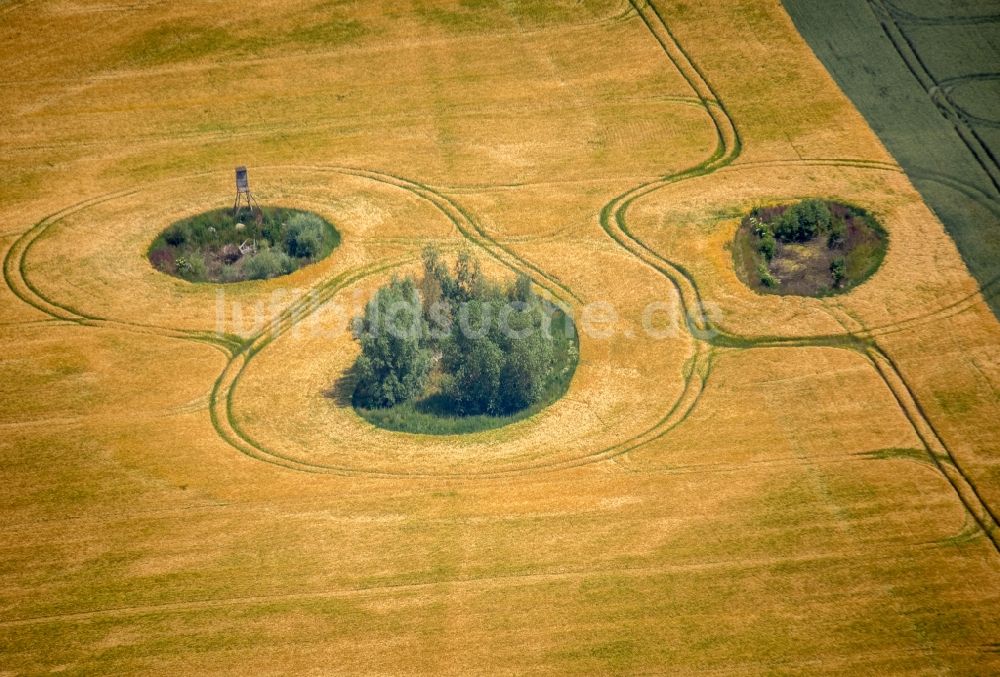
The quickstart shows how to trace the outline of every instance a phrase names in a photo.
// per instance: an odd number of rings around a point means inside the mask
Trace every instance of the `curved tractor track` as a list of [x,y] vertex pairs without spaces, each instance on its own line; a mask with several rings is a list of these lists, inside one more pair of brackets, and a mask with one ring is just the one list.
[[[696,363],[704,363],[707,368],[700,380],[703,384],[710,372],[711,361],[704,362],[704,354],[711,355],[711,347],[743,349],[797,346],[811,346],[849,349],[864,356],[885,384],[922,442],[931,461],[952,487],[965,509],[990,541],[996,551],[1000,554],[1000,531],[996,515],[941,437],[894,361],[877,343],[871,330],[858,320],[835,318],[846,328],[843,334],[811,337],[741,336],[727,331],[715,324],[709,316],[695,279],[682,266],[663,257],[628,229],[627,211],[634,202],[669,184],[711,173],[734,162],[741,152],[742,145],[738,130],[722,101],[704,75],[677,41],[657,7],[650,1],[633,0],[632,4],[665,54],[678,69],[704,104],[717,131],[718,145],[712,156],[695,167],[639,185],[616,197],[602,209],[599,219],[602,228],[615,242],[668,279],[679,295],[687,326],[698,345],[694,357]],[[856,323],[856,329],[850,328],[846,321]],[[698,402],[696,396],[691,402],[692,407]]]
[[[843,334],[801,337],[777,336],[741,336],[718,327],[709,316],[695,279],[682,266],[665,258],[629,230],[626,212],[633,203],[668,185],[712,173],[732,164],[740,155],[742,143],[739,132],[725,106],[700,69],[679,44],[657,7],[651,2],[630,0],[630,5],[670,61],[684,77],[711,120],[717,134],[717,145],[711,156],[694,167],[638,185],[611,200],[599,213],[599,225],[614,242],[664,277],[677,292],[693,340],[693,353],[683,376],[683,394],[654,426],[631,438],[603,450],[568,460],[517,466],[492,472],[453,474],[400,474],[308,463],[263,447],[240,428],[233,414],[234,393],[245,368],[255,355],[349,284],[408,262],[403,260],[346,271],[305,292],[263,330],[248,339],[97,317],[78,311],[44,295],[26,276],[25,259],[35,241],[50,227],[73,212],[137,192],[119,191],[78,203],[40,221],[14,242],[4,260],[4,279],[15,295],[52,318],[84,326],[105,327],[209,344],[226,354],[229,360],[213,386],[209,406],[212,421],[220,437],[244,455],[301,472],[422,477],[499,477],[571,467],[620,456],[662,437],[688,417],[698,403],[711,372],[713,353],[717,348],[750,349],[815,346],[848,349],[863,355],[882,379],[923,444],[930,460],[953,488],[962,504],[999,553],[997,518],[930,421],[911,388],[890,356],[876,343],[875,335],[901,329],[919,317],[872,329],[837,308],[828,308],[845,329]],[[567,285],[490,236],[461,205],[435,188],[398,176],[369,169],[317,165],[287,167],[348,174],[398,187],[432,204],[455,226],[461,236],[509,268],[529,274],[539,286],[565,305],[581,301]],[[806,162],[899,171],[882,163],[854,160],[820,159]],[[969,297],[925,316],[952,310],[958,313],[974,301]]]
[[[545,470],[555,470],[578,466],[624,454],[660,437],[687,417],[700,397],[710,355],[708,351],[699,349],[698,359],[686,373],[682,395],[654,426],[619,443],[598,451],[567,459],[534,462],[493,470],[443,473],[439,472],[395,472],[355,467],[311,463],[266,447],[252,438],[237,422],[234,412],[236,388],[249,362],[274,340],[320,308],[323,303],[343,288],[363,278],[405,263],[398,262],[346,272],[309,291],[271,322],[269,327],[250,338],[231,358],[214,385],[210,399],[212,422],[220,436],[240,452],[253,458],[286,468],[310,473],[421,478],[495,478],[515,476]],[[505,266],[529,275],[563,305],[569,300],[580,301],[575,293],[558,280],[489,236],[468,211],[440,192],[425,185],[394,175],[353,168],[314,166],[297,167],[315,171],[333,171],[367,178],[389,184],[410,192],[433,205],[449,219],[463,237],[480,247]]]
[[[3,274],[5,282],[12,293],[25,303],[48,315],[49,319],[73,323],[78,325],[116,329],[204,343],[216,348],[229,355],[239,347],[241,341],[235,337],[218,335],[212,332],[169,328],[155,325],[103,318],[85,313],[48,297],[28,279],[26,269],[26,258],[35,243],[44,235],[47,230],[68,216],[89,207],[138,193],[137,189],[111,193],[81,201],[43,219],[22,234],[8,249],[3,262]],[[204,171],[185,178],[208,175]]]
[[[976,73],[948,78],[940,80],[936,80],[936,84],[932,86],[929,92],[939,107],[943,104],[934,97],[942,97],[967,123],[971,121],[977,124],[990,127],[1000,127],[1000,120],[981,116],[970,112],[964,107],[953,100],[954,91],[961,88],[970,83],[993,82],[1000,80],[1000,73],[993,72],[991,73]],[[999,22],[1000,17],[996,17]]]
[[[318,465],[296,460],[265,448],[240,429],[233,416],[233,392],[236,384],[250,360],[282,333],[310,315],[344,287],[366,277],[405,264],[407,260],[349,270],[306,291],[260,331],[246,339],[207,331],[181,329],[100,317],[83,312],[46,295],[27,276],[26,259],[35,243],[51,228],[72,214],[96,205],[136,194],[139,190],[133,189],[105,194],[76,203],[43,219],[21,234],[6,253],[3,264],[5,283],[19,299],[49,316],[49,321],[61,321],[83,326],[113,329],[208,344],[226,354],[227,363],[213,386],[208,403],[213,425],[224,440],[239,451],[254,458],[297,470],[346,474],[380,474],[361,469]],[[564,306],[580,301],[576,294],[556,278],[494,239],[455,201],[430,187],[395,175],[368,169],[321,165],[264,166],[260,169],[290,169],[335,173],[362,178],[399,188],[430,204],[445,216],[461,236],[509,269],[529,275],[536,284]],[[175,181],[210,175],[209,171],[167,179]]]
[[[341,289],[362,279],[409,262],[405,260],[346,271],[307,290],[258,332],[248,338],[102,318],[75,309],[45,295],[27,276],[25,260],[33,245],[50,228],[77,211],[139,192],[128,190],[103,195],[80,202],[42,219],[15,241],[4,259],[4,273],[8,286],[20,299],[57,320],[70,322],[83,326],[100,327],[206,343],[227,355],[227,363],[213,385],[209,400],[210,418],[219,436],[238,451],[254,459],[298,471],[329,474],[425,478],[479,478],[502,477],[582,465],[625,453],[655,439],[685,418],[700,394],[700,382],[692,368],[680,400],[651,428],[620,443],[596,452],[564,460],[518,465],[494,471],[458,473],[398,473],[353,467],[316,464],[294,458],[262,445],[241,428],[234,415],[235,389],[249,362],[275,339],[312,314]],[[564,306],[580,300],[567,285],[491,237],[469,213],[455,201],[429,186],[394,175],[369,169],[321,165],[264,166],[260,169],[295,169],[357,176],[399,188],[431,204],[453,224],[460,235],[508,268],[529,275],[536,284]],[[209,174],[198,173],[169,179],[175,181]]]

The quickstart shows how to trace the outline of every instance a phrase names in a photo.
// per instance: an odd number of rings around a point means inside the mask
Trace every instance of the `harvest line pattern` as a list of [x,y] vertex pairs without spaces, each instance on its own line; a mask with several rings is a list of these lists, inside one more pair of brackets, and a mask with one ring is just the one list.
[[[597,575],[609,573],[636,578],[694,571],[719,570],[741,571],[772,568],[778,564],[849,560],[862,554],[861,552],[823,552],[807,555],[734,559],[660,566],[629,566],[610,568],[594,568],[566,571],[548,571],[490,576],[472,576],[412,583],[390,583],[337,589],[169,602],[80,611],[14,619],[0,620],[0,627],[6,628],[55,623],[76,623],[107,618],[116,618],[248,606],[260,606],[288,601],[347,598],[370,598],[402,592],[413,592],[446,586],[456,590],[485,590],[545,584],[553,582],[583,580]],[[891,562],[903,555],[913,555],[928,547],[930,544],[907,544],[873,557],[875,561]]]
[[[689,55],[682,48],[653,2],[629,2],[661,49],[686,80],[715,127],[718,142],[710,158],[686,170],[643,183],[612,199],[599,213],[599,223],[606,234],[629,253],[667,279],[678,294],[694,344],[691,358],[683,376],[684,386],[680,397],[652,428],[606,449],[568,460],[516,466],[490,472],[437,474],[393,473],[309,463],[263,447],[240,428],[233,414],[235,388],[248,363],[277,337],[348,285],[406,262],[399,261],[347,271],[320,284],[290,306],[266,329],[248,339],[100,318],[79,311],[45,296],[27,277],[24,262],[34,243],[47,229],[75,211],[137,192],[124,191],[82,201],[41,221],[16,240],[4,259],[4,281],[18,297],[51,317],[84,326],[105,327],[206,343],[224,352],[230,359],[213,386],[209,407],[212,421],[219,435],[240,452],[259,460],[304,472],[420,477],[498,477],[565,468],[617,457],[660,438],[686,419],[697,405],[712,370],[713,351],[717,348],[748,349],[812,346],[846,348],[863,354],[877,371],[924,445],[931,461],[951,485],[966,509],[997,550],[997,519],[935,429],[893,360],[874,342],[875,333],[895,330],[896,326],[847,328],[843,334],[806,337],[771,336],[741,337],[716,326],[708,316],[694,277],[679,265],[662,256],[628,229],[627,212],[631,204],[669,184],[709,174],[732,165],[741,152],[742,142],[738,130],[721,99]],[[291,168],[348,174],[387,184],[412,193],[441,211],[464,237],[509,268],[527,273],[545,290],[562,303],[580,302],[580,298],[564,283],[489,235],[469,212],[439,190],[411,180],[374,170],[316,165]],[[799,162],[834,165],[839,164],[895,171],[899,168],[881,163],[854,160],[818,159]],[[957,303],[958,312],[976,301],[967,299]]]

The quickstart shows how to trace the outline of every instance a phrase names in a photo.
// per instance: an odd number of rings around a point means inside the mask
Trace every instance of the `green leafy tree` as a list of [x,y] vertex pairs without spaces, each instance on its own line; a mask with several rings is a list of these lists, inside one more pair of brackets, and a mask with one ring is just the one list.
[[295,263],[288,255],[281,251],[273,249],[263,249],[247,260],[244,265],[244,271],[248,279],[265,279],[291,273],[295,268]]
[[758,275],[761,282],[765,286],[771,288],[778,286],[778,281],[763,262],[758,265]]
[[431,353],[423,344],[424,325],[419,298],[413,280],[409,278],[402,280],[394,279],[389,285],[380,289],[366,308],[363,316],[355,319],[355,336],[360,343],[362,352],[356,364],[358,383],[355,394],[357,404],[367,408],[392,406],[420,394],[425,387],[431,366]]
[[459,254],[456,263],[455,277],[457,296],[460,301],[467,302],[477,298],[482,298],[488,291],[483,278],[479,262],[468,250],[463,249]]
[[325,225],[321,218],[313,214],[307,213],[298,213],[290,218],[284,228],[284,248],[288,255],[298,258],[314,258],[321,254],[325,240]]
[[436,303],[440,302],[445,296],[444,288],[448,277],[447,267],[441,259],[439,251],[433,245],[429,245],[422,251],[423,274],[420,284],[420,293],[425,313]]
[[444,346],[443,367],[450,377],[446,380],[445,393],[453,403],[457,413],[464,415],[472,414],[497,413],[499,406],[499,394],[505,357],[497,341],[493,303],[474,299],[464,304],[460,311],[460,319],[450,339]]
[[520,272],[508,291],[508,297],[513,301],[523,303],[529,303],[535,300],[535,295],[532,286],[531,278]]
[[831,262],[830,270],[833,278],[833,287],[840,287],[846,277],[846,263],[844,257],[838,257]]
[[178,225],[174,225],[166,231],[164,238],[167,244],[177,247],[185,243],[188,237],[187,229]]
[[819,234],[827,232],[830,228],[832,221],[832,213],[824,201],[817,199],[807,199],[789,207],[776,221],[774,225],[774,233],[777,239],[786,242],[805,242]]
[[428,339],[430,344],[434,345],[449,334],[453,321],[453,308],[457,293],[457,282],[450,274],[436,247],[429,245],[422,252],[423,272],[419,289],[423,307],[424,316],[429,328]]
[[205,279],[206,275],[206,266],[204,257],[200,252],[194,251],[185,256],[176,258],[176,270],[182,277],[190,281],[201,281]]
[[770,229],[765,229],[759,239],[758,246],[758,251],[768,260],[772,259],[776,250],[776,240]]
[[485,413],[499,415],[512,413],[529,406],[540,399],[553,370],[554,340],[545,320],[547,316],[542,301],[534,294],[529,278],[521,277],[502,295],[496,287],[481,284],[476,298],[461,307],[459,321],[446,349],[443,367],[450,377],[448,394],[462,414]]
[[501,335],[506,339],[503,345],[505,360],[502,372],[498,406],[501,413],[511,413],[522,409],[541,399],[553,368],[554,348],[552,338],[536,319],[541,311],[541,306],[532,303],[522,310],[513,312],[502,328]]

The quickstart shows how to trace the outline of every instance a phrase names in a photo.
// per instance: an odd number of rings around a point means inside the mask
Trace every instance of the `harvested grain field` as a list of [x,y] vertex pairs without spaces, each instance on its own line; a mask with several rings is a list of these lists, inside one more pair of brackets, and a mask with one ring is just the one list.
[[[0,494],[0,673],[586,673],[991,673],[1000,670],[1000,326],[945,228],[803,40],[778,0],[706,3],[654,2],[278,1],[250,14],[229,3],[12,2],[2,5],[1,185],[0,440],[5,482]],[[580,360],[566,395],[536,415],[501,428],[465,435],[416,435],[377,429],[356,414],[342,385],[358,352],[347,323],[380,283],[416,269],[428,242],[449,253],[471,247],[497,278],[526,273],[542,293],[580,318]],[[749,208],[813,196],[853,203],[875,214],[888,232],[889,249],[877,273],[849,293],[821,298],[756,294],[734,272],[729,242]],[[174,221],[233,202],[232,167],[247,165],[260,202],[313,211],[337,227],[342,241],[330,256],[284,277],[228,285],[194,284],[155,270],[145,255],[151,242]]]

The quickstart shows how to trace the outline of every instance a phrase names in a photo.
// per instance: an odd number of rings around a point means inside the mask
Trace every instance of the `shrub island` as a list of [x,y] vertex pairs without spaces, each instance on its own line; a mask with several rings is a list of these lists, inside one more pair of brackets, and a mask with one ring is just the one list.
[[742,221],[737,231],[732,248],[736,272],[743,282],[760,293],[789,295],[820,296],[844,293],[870,277],[878,268],[886,252],[888,234],[875,217],[862,208],[838,202],[808,198],[795,204],[755,207]]
[[254,279],[263,279],[286,275],[304,266],[326,257],[339,244],[340,236],[336,229],[321,217],[311,212],[278,207],[265,207],[252,213],[243,210],[236,218],[230,209],[218,209],[193,216],[173,223],[154,240],[148,251],[148,258],[156,270],[194,282],[228,283]]
[[434,247],[424,250],[422,279],[396,278],[376,292],[361,317],[355,317],[353,331],[362,349],[354,368],[355,381],[352,402],[357,412],[368,421],[385,429],[426,434],[457,434],[496,428],[534,414],[566,393],[578,360],[578,342],[571,318],[557,306],[536,294],[528,277],[520,276],[506,287],[485,278],[478,261],[466,251],[460,252],[452,274]]

